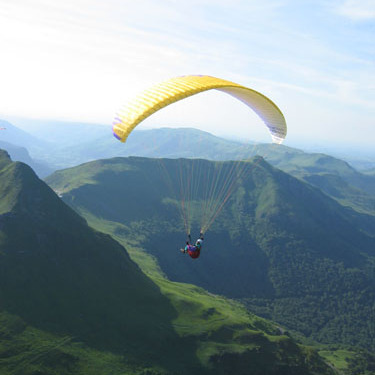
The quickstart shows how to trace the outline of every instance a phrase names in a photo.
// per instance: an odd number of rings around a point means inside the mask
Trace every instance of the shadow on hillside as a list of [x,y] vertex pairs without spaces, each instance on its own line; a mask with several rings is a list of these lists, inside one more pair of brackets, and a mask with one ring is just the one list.
[[56,233],[52,243],[32,222],[20,232],[19,222],[11,220],[2,226],[8,234],[8,240],[1,242],[0,281],[1,303],[0,308],[21,317],[27,324],[52,333],[73,336],[75,341],[82,342],[95,349],[117,353],[124,356],[124,361],[148,367],[159,366],[174,373],[185,374],[192,373],[196,374],[205,373],[196,355],[197,345],[194,340],[178,337],[171,322],[177,318],[177,312],[160,290],[130,259],[123,247],[106,235],[88,230],[73,234],[68,240]]

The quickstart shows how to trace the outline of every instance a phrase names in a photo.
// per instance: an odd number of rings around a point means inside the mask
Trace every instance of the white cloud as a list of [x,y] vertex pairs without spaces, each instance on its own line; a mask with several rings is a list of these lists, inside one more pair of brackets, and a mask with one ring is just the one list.
[[356,21],[362,21],[371,20],[375,19],[375,0],[347,0],[337,6],[337,12],[342,15]]

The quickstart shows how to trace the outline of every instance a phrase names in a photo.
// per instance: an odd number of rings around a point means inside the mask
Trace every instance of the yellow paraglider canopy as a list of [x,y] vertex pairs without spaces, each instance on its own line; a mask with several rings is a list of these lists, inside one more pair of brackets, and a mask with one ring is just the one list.
[[173,78],[156,85],[146,90],[136,97],[123,108],[116,117],[113,124],[113,135],[124,143],[132,130],[142,121],[160,109],[168,105],[190,96],[209,90],[214,89],[222,91],[240,100],[251,108],[261,117],[271,134],[274,143],[281,144],[287,134],[287,129],[285,119],[279,108],[267,97],[256,91],[241,85],[228,81],[210,76],[198,75],[190,75]]

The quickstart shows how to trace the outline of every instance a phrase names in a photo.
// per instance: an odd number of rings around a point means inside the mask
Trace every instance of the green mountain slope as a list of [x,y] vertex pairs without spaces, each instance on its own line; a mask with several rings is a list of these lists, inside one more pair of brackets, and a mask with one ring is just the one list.
[[[195,286],[169,282],[156,271],[152,277],[146,276],[130,258],[124,247],[107,235],[93,230],[24,164],[11,162],[6,153],[0,150],[0,374],[124,374],[231,374],[233,370],[239,374],[329,374],[333,373],[315,351],[297,344],[276,326],[249,313],[238,303],[214,296]],[[152,265],[152,259],[144,256],[148,263]],[[136,250],[139,258],[143,254]]]
[[327,194],[337,200],[342,204],[349,206],[361,212],[375,214],[375,179],[373,176],[360,173],[350,166],[348,163],[328,155],[320,154],[296,153],[294,149],[286,152],[283,156],[278,156],[271,154],[267,159],[271,164],[294,176],[304,180],[313,185],[318,187]]
[[[202,158],[212,160],[229,160],[248,159],[256,155],[262,156],[272,165],[316,186],[343,205],[351,207],[360,212],[375,215],[375,176],[371,174],[360,173],[354,169],[347,163],[334,157],[319,153],[307,153],[294,148],[270,144],[257,144],[238,142],[218,137],[206,132],[195,129],[183,128],[179,129],[163,128],[148,130],[135,130],[130,136],[125,147],[112,136],[110,126],[92,124],[39,120],[14,119],[31,134],[22,131],[8,122],[0,122],[8,126],[6,131],[2,132],[1,136],[10,138],[13,144],[27,147],[32,157],[40,162],[31,164],[25,159],[16,159],[27,163],[32,166],[39,176],[45,177],[49,171],[64,168],[99,159],[121,156],[134,156],[178,158],[182,157],[195,158]],[[13,149],[5,147],[14,156]]]
[[[60,167],[73,166],[87,161],[120,156],[134,156],[176,158],[200,158],[212,160],[229,160],[248,159],[257,155],[264,157],[269,163],[278,168],[318,187],[341,203],[362,212],[375,215],[375,180],[374,176],[362,174],[355,170],[347,163],[331,156],[319,153],[306,153],[300,150],[290,147],[268,144],[253,144],[237,142],[221,138],[196,129],[173,129],[165,128],[142,131],[134,131],[130,136],[125,147],[113,137],[105,135],[105,127],[96,127],[92,132],[85,130],[91,139],[82,141],[88,136],[76,138],[80,141],[71,146],[62,147],[57,143],[51,156]],[[98,134],[98,138],[93,140],[93,134]],[[59,160],[66,162],[58,164]],[[103,134],[99,135],[99,129]]]
[[[373,350],[375,330],[373,315],[375,296],[375,221],[373,216],[361,214],[342,206],[317,189],[258,160],[252,171],[233,195],[207,236],[203,255],[197,263],[184,258],[177,250],[184,243],[183,231],[177,208],[156,160],[139,158],[117,158],[90,163],[56,173],[46,180],[56,190],[62,193],[64,200],[89,220],[91,224],[124,239],[130,239],[156,258],[162,269],[171,280],[194,283],[213,292],[245,300],[250,308],[285,325],[321,342],[357,345]],[[173,172],[176,160],[163,160],[164,167]]]
[[[106,126],[91,124],[39,120],[15,119],[35,137],[43,140],[42,148],[39,140],[30,143],[31,136],[8,123],[7,135],[12,135],[12,143],[23,146],[26,144],[33,158],[44,161],[55,170],[74,166],[82,163],[99,159],[121,156],[133,156],[179,158],[184,157],[214,160],[229,160],[248,159],[256,155],[260,155],[273,165],[320,188],[326,193],[343,204],[365,213],[375,214],[375,175],[360,173],[341,160],[321,153],[306,153],[300,150],[290,147],[268,144],[255,144],[239,142],[218,137],[206,132],[195,129],[184,128],[178,129],[164,128],[141,131],[135,130],[130,136],[125,147],[112,136],[110,126]],[[37,173],[42,176],[46,175],[44,170]],[[26,143],[25,137],[29,139]]]
[[1,309],[18,316],[29,325],[53,333],[77,337],[91,347],[103,350],[123,351],[124,345],[135,358],[144,350],[153,351],[161,329],[165,333],[164,340],[179,340],[170,323],[176,314],[168,300],[160,294],[159,288],[148,279],[131,260],[123,248],[109,237],[94,231],[88,227],[85,221],[64,204],[45,184],[38,179],[29,167],[20,163],[6,163],[3,156],[1,175],[1,235],[0,239],[1,259]]

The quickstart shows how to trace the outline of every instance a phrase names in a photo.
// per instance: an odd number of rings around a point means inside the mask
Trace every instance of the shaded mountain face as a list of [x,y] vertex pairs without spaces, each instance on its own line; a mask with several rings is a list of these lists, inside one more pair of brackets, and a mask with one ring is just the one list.
[[[201,286],[213,292],[245,299],[251,308],[317,339],[327,342],[342,342],[372,347],[375,327],[372,327],[375,296],[375,222],[374,217],[357,213],[351,209],[343,207],[316,188],[272,167],[263,160],[257,160],[256,165],[233,193],[226,206],[206,236],[203,254],[195,263],[177,251],[184,243],[185,238],[174,195],[160,170],[158,160],[139,158],[117,158],[99,161],[56,173],[46,180],[56,190],[63,194],[63,200],[87,217],[95,225],[100,225],[92,219],[96,217],[112,223],[113,233],[136,240],[149,252],[156,257],[163,270],[171,280],[190,282]],[[165,159],[161,162],[173,177],[177,161]],[[177,179],[172,179],[175,184],[172,191],[179,192]],[[199,227],[195,226],[193,233],[198,234]]]
[[[159,289],[130,259],[125,249],[107,235],[95,231],[77,214],[59,199],[45,183],[38,179],[32,170],[23,163],[12,163],[4,151],[0,151],[0,310],[19,316],[28,324],[50,332],[72,336],[94,348],[122,352],[126,349],[130,355],[142,362],[144,354],[152,352],[164,362],[165,345],[169,348],[181,341],[172,328],[171,322],[177,315],[169,300],[160,293]],[[191,353],[193,364],[195,356]]]

